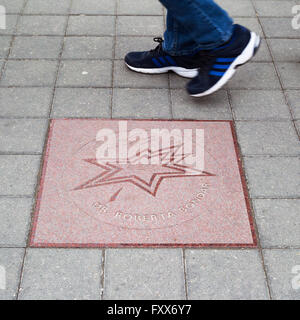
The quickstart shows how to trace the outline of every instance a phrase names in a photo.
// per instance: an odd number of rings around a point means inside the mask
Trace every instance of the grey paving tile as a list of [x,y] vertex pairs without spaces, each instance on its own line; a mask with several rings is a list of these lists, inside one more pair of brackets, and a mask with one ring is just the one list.
[[10,36],[1,36],[0,39],[0,58],[6,58],[6,57],[8,54],[11,42],[12,37]]
[[47,120],[35,119],[0,119],[0,152],[25,152],[23,153],[35,152],[42,153],[43,149],[44,141],[47,128]]
[[268,0],[264,1],[260,0],[258,1],[254,0],[253,2],[258,14],[261,16],[283,17],[285,16],[290,17],[292,16],[292,8],[295,4],[295,2],[291,0],[291,1],[282,0],[278,1],[272,1]]
[[248,122],[236,122],[236,128],[239,142],[243,155],[252,155],[256,154],[263,155],[300,155],[300,144],[292,122],[288,121],[280,122],[251,121],[253,122],[246,121]]
[[101,262],[101,250],[85,249],[29,249],[26,255],[24,270],[20,291],[19,300],[43,300],[47,299],[54,300],[100,300]]
[[36,179],[39,168],[40,162],[40,156],[31,156],[27,155],[23,156],[15,155],[0,155],[0,174],[2,182],[0,185],[0,195],[16,195],[33,196],[36,183]]
[[254,63],[249,63],[239,68],[234,76],[230,81],[227,86],[228,88],[247,89],[279,89],[280,87],[279,81],[275,71],[275,69],[272,63],[260,63],[252,62]]
[[65,40],[64,49],[62,59],[112,59],[113,43],[113,37],[66,37]]
[[57,68],[57,62],[53,61],[35,61],[31,60],[21,61],[15,61],[9,60],[6,66],[6,69],[2,78],[0,84],[6,86],[53,86],[55,79],[55,75]]
[[231,90],[230,92],[232,105],[236,121],[237,120],[270,120],[289,119],[291,118],[288,107],[285,102],[284,96],[281,91],[269,90]]
[[115,23],[115,16],[71,16],[69,19],[68,27],[67,31],[67,35],[80,35],[101,36],[105,35],[110,36],[114,35]]
[[[0,231],[0,246],[26,246],[27,236],[31,219],[32,199],[24,198],[15,199],[13,198],[0,198],[0,218],[1,222]],[[0,295],[1,298],[1,292]]]
[[221,90],[213,95],[199,99],[190,97],[185,90],[178,89],[180,90],[171,90],[172,107],[173,111],[173,115],[175,119],[189,119],[222,120],[226,120],[232,118],[227,95],[226,91]]
[[17,20],[18,16],[16,15],[6,15],[6,29],[1,29],[0,32],[0,36],[5,35],[13,35],[15,33],[17,24]]
[[20,22],[18,23],[17,34],[22,35],[64,35],[67,22],[67,16],[48,16],[42,15],[44,16],[24,16],[20,17]]
[[104,299],[128,299],[132,300],[139,299],[145,300],[156,299],[185,299],[184,286],[184,279],[182,255],[181,249],[117,249],[115,250],[106,250]]
[[299,38],[300,36],[298,30],[294,30],[292,27],[291,22],[291,18],[281,18],[277,17],[275,18],[260,18],[266,37],[272,37],[295,38]]
[[300,227],[300,217],[299,213],[300,203],[300,199],[279,200],[277,199],[256,199],[254,200],[256,223],[257,223],[260,237],[260,242],[263,247],[286,246],[300,246],[300,235],[299,231]]
[[252,31],[256,33],[262,37],[263,37],[263,32],[259,22],[258,23],[258,19],[254,17],[249,17],[251,18],[236,18],[235,17],[234,22],[242,25],[246,27]]
[[300,91],[296,90],[289,90],[285,93],[287,94],[288,101],[292,109],[293,115],[295,119],[300,119]]
[[255,11],[253,6],[250,0],[246,0],[240,1],[239,2],[237,6],[236,0],[216,0],[217,3],[224,9],[233,17],[240,16],[246,17],[250,17],[255,16]]
[[124,61],[115,61],[114,68],[114,87],[139,88],[168,88],[168,78],[167,74],[155,75],[149,75],[135,72],[131,70],[125,65]]
[[299,82],[300,76],[300,64],[298,63],[277,63],[277,65],[281,78],[283,85],[284,88],[291,88],[300,89],[300,80]]
[[15,300],[17,296],[18,285],[19,283],[21,270],[23,259],[24,253],[24,249],[18,248],[0,248],[0,266],[5,269],[6,283],[6,290],[0,290],[0,300]]
[[118,14],[121,15],[162,15],[163,13],[163,8],[161,4],[156,0],[140,0],[137,2],[134,0],[118,0]]
[[67,14],[69,10],[71,2],[71,0],[50,0],[52,1],[44,0],[28,0],[24,12],[26,14]]
[[59,76],[57,83],[58,86],[85,87],[111,87],[111,72],[112,65],[111,61],[89,61],[63,61],[60,66]]
[[[299,280],[300,260],[300,254],[299,250],[289,250],[264,250],[264,257],[268,276],[271,289],[271,294],[273,299],[282,300],[300,300]],[[294,290],[293,285],[295,288]]]
[[285,62],[288,61],[297,62],[299,61],[300,41],[294,40],[296,39],[269,39],[267,40],[270,45],[271,50],[275,61],[281,61]]
[[94,89],[88,88],[84,89],[80,88],[56,88],[52,117],[99,117],[105,118],[110,117],[110,112],[111,89]]
[[272,60],[272,56],[271,58],[270,52],[265,39],[261,38],[261,42],[260,47],[256,54],[252,59],[252,61],[258,62],[271,62]]
[[0,116],[5,117],[47,117],[49,113],[50,104],[52,93],[52,88],[0,88]]
[[187,279],[188,293],[188,298],[194,300],[200,300],[205,299],[214,300],[218,299],[222,300],[229,299],[235,300],[244,299],[248,300],[269,299],[268,295],[265,278],[258,251],[254,250],[186,250]]
[[162,16],[117,16],[117,35],[139,35],[148,36],[146,35],[157,36],[162,35],[163,29],[164,24]]
[[113,106],[113,118],[118,118],[171,118],[170,110],[170,106],[168,90],[164,89],[114,89]]
[[123,36],[121,37],[117,37],[116,40],[115,58],[118,59],[124,59],[124,58],[128,52],[135,51],[146,51],[154,48],[155,44],[153,41],[153,37],[131,37]]
[[73,0],[71,11],[72,14],[91,14],[95,15],[102,14],[115,14],[116,10],[116,0]]
[[24,6],[25,0],[0,0],[0,5],[4,6],[6,10],[6,13],[10,14],[13,13],[19,14]]
[[28,59],[58,59],[62,44],[63,37],[54,37],[40,36],[28,37],[20,36],[15,38],[11,52],[9,58]]
[[262,157],[245,157],[245,166],[248,179],[248,184],[250,189],[250,193],[253,198],[261,197],[274,198],[292,198],[299,197],[300,183],[299,175],[300,173],[300,157]]

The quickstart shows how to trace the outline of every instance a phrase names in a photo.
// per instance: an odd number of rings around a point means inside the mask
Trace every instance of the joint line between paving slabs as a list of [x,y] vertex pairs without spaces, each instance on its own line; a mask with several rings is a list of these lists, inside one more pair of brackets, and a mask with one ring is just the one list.
[[116,50],[116,42],[117,34],[116,36],[117,30],[117,22],[118,16],[117,18],[118,6],[118,1],[116,1],[115,8],[115,12],[114,29],[113,42],[113,46],[112,51],[113,49],[112,56],[112,62],[111,69],[112,67],[111,74],[111,90],[110,109],[110,117],[112,120],[113,116],[113,109],[114,91],[114,74]]
[[[6,66],[13,47],[17,32],[19,23],[22,15],[24,11],[27,4],[28,0],[25,0],[23,6],[21,10],[17,15],[17,17],[16,22],[11,35],[12,37],[9,45],[9,49],[4,59],[4,62],[2,67],[0,71],[0,84],[1,84],[3,76],[5,72]],[[10,36],[9,34],[6,36]]]
[[232,122],[234,129],[236,137],[236,142],[240,156],[241,167],[243,172],[240,174],[244,174],[246,192],[248,193],[248,201],[250,208],[250,213],[252,217],[252,221],[254,230],[254,234],[257,248],[258,248],[259,253],[261,261],[261,265],[263,269],[265,277],[265,283],[267,287],[269,298],[272,299],[271,291],[268,277],[265,264],[261,245],[260,240],[259,230],[258,229],[256,220],[255,209],[252,202],[252,198],[249,191],[248,185],[248,181],[244,164],[244,156],[243,156],[241,148],[239,144],[238,137],[235,124],[235,116],[234,111],[232,105],[232,97],[230,92],[229,89],[226,89],[229,104],[233,120]]
[[73,2],[73,0],[71,0],[69,5],[67,18],[64,31],[63,40],[62,42],[57,64],[57,67],[55,76],[55,80],[54,82],[52,95],[50,105],[49,114],[48,118],[50,119],[52,115],[53,107],[56,91],[57,83],[61,66],[62,57],[65,45],[65,39],[67,32],[69,21],[70,13]]

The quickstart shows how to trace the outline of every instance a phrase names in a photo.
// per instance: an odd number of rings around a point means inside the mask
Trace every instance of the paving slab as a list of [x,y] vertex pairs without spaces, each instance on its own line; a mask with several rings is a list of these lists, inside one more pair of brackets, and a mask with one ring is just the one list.
[[36,181],[40,163],[40,156],[30,155],[0,155],[0,175],[2,178],[2,183],[0,186],[0,195],[19,196],[19,195],[26,196],[31,196],[34,194],[35,190]]
[[19,59],[58,59],[62,46],[63,38],[61,37],[34,36],[34,37],[20,36],[15,38],[11,52],[8,58]]
[[18,285],[19,285],[21,269],[23,260],[24,253],[24,249],[18,248],[0,248],[0,264],[2,271],[4,267],[5,272],[6,284],[6,290],[0,290],[0,300],[15,300],[17,297]]
[[1,36],[0,39],[0,59],[2,58],[6,58],[9,52],[10,47],[12,38],[11,36]]
[[260,237],[260,242],[263,247],[274,247],[278,246],[283,247],[291,246],[298,247],[300,246],[300,236],[299,232],[300,224],[300,214],[299,216],[300,199],[257,199],[254,201],[256,222],[258,226]]
[[[0,198],[0,218],[1,222],[0,231],[0,246],[15,247],[25,247],[27,242],[27,237],[31,220],[31,212],[33,203],[32,199],[24,198]],[[0,292],[0,298],[1,296],[1,290]]]
[[110,103],[112,91],[109,89],[77,88],[56,88],[55,95],[52,113],[52,117],[56,118],[83,117],[81,118],[92,117],[109,118],[111,113]]
[[28,0],[24,10],[24,14],[59,14],[63,15],[68,14],[71,2],[71,0],[53,0],[49,1],[41,0]]
[[116,4],[117,0],[72,0],[71,14],[91,14],[95,15],[108,14],[115,14],[116,12]]
[[60,65],[59,74],[57,82],[57,86],[70,87],[111,87],[112,62],[103,60],[102,61],[88,60],[86,61],[63,61]]
[[254,300],[269,299],[267,287],[263,269],[260,259],[258,251],[254,250],[186,250],[186,263],[187,281],[188,299],[195,300]]
[[25,0],[1,0],[0,3],[0,5],[4,6],[6,10],[6,13],[10,14],[14,13],[19,14],[24,6],[25,2]]
[[0,152],[29,153],[42,153],[46,132],[48,125],[48,121],[43,119],[44,120],[36,119],[0,119]]
[[298,41],[294,39],[267,39],[267,40],[269,44],[275,61],[286,62],[286,61],[293,62],[297,62],[299,61],[299,57],[298,53],[300,50],[300,41]]
[[153,36],[153,37],[162,35],[163,31],[164,21],[162,16],[117,16],[117,35],[123,35],[130,36],[134,35],[143,36]]
[[146,51],[154,48],[155,44],[153,40],[154,36],[140,36],[142,37],[136,36],[118,36],[117,35],[116,40],[115,59],[121,59],[123,60],[127,53],[133,51]]
[[300,90],[289,90],[287,91],[286,92],[288,100],[289,103],[292,109],[294,119],[300,119]]
[[232,117],[226,91],[222,90],[211,96],[202,98],[200,99],[192,98],[187,94],[185,90],[180,89],[178,90],[171,90],[172,108],[174,119],[179,119],[218,120],[231,120]]
[[84,36],[113,36],[115,31],[115,16],[70,16],[67,31],[67,35]]
[[185,300],[184,277],[183,262],[181,250],[177,249],[111,249],[106,251],[104,299],[114,299],[118,300],[126,299],[133,300],[137,299],[142,300],[178,299]]
[[252,59],[251,61],[256,62],[271,62],[272,60],[272,58],[270,54],[270,51],[267,44],[266,39],[261,38],[261,42],[260,47],[256,54]]
[[6,29],[1,29],[0,31],[0,35],[13,35],[15,33],[17,25],[18,16],[16,15],[6,15]]
[[[31,241],[31,246],[93,246],[97,247],[148,246],[203,246],[207,245],[226,246],[255,246],[255,239],[249,205],[240,174],[241,168],[238,163],[231,123],[222,121],[216,122],[180,121],[151,121],[85,120],[52,120],[38,199]],[[205,168],[197,168],[204,158],[204,154],[196,160],[187,155],[183,155],[167,146],[153,145],[153,129],[173,132],[176,145],[172,148],[183,148],[183,141],[187,139],[187,129],[190,133],[190,144],[185,143],[184,148],[196,148],[199,153],[199,129],[204,134],[206,143]],[[119,136],[121,147],[128,143],[127,136],[136,131],[143,135],[143,141],[136,151],[129,149],[125,159],[109,154],[110,161],[100,149],[106,147],[98,141],[104,141],[101,135],[108,131]],[[160,154],[158,161],[153,164],[154,153]],[[151,162],[146,163],[144,159],[146,153]],[[168,157],[165,153],[173,152],[173,157]],[[173,193],[175,184],[178,192]],[[126,137],[121,136],[125,131]],[[176,183],[181,177],[180,184]],[[189,160],[183,161],[186,156]]]
[[274,120],[291,119],[291,116],[283,94],[281,91],[269,90],[230,90],[231,102],[234,114],[235,120]]
[[5,71],[0,82],[1,87],[2,86],[53,86],[54,84],[56,73],[58,63],[56,61],[26,60],[15,61],[10,59],[7,63]]
[[52,88],[0,88],[0,117],[48,117],[49,113],[50,104],[52,93]]
[[249,63],[238,70],[232,79],[227,83],[226,87],[230,89],[280,89],[280,84],[273,65],[272,63],[256,62],[252,62],[254,63]]
[[[265,0],[267,1],[257,0],[259,1],[255,0],[253,2],[257,12],[259,16],[263,17],[267,16],[272,17],[291,17],[293,16],[292,11],[293,6],[295,6],[295,1],[289,0],[290,1],[285,0],[275,1]],[[239,3],[242,2],[241,0]]]
[[300,75],[300,70],[299,63],[277,63],[277,65],[281,78],[283,86],[286,89],[300,89],[300,81],[299,83]]
[[299,170],[300,158],[296,157],[262,157],[245,157],[245,164],[246,172],[248,179],[248,185],[250,189],[250,193],[252,197],[283,198],[295,198],[299,197],[300,184],[297,178],[299,175]]
[[168,75],[166,74],[150,75],[135,72],[131,70],[125,65],[124,61],[115,61],[114,66],[114,87],[135,88],[168,88],[169,84],[168,79]]
[[113,118],[122,118],[143,119],[159,118],[170,119],[171,115],[170,107],[169,94],[167,89],[136,89],[129,88],[125,89],[115,89],[113,99],[112,114]]
[[62,55],[62,59],[86,59],[84,60],[93,59],[112,59],[113,49],[113,37],[65,37],[64,50]]
[[216,4],[217,3],[233,17],[255,17],[255,11],[252,3],[251,0],[247,0],[239,1],[238,6],[235,0],[216,0]]
[[156,0],[140,0],[137,2],[134,0],[118,0],[118,9],[117,11],[118,15],[163,15],[163,8],[161,4]]
[[88,250],[74,249],[70,250],[60,249],[30,249],[27,251],[19,297],[20,300],[99,300],[101,295],[100,291],[101,287],[101,272],[102,254],[101,250]]
[[18,24],[17,33],[19,35],[64,35],[67,22],[67,16],[56,16],[34,15],[32,16],[21,16]]
[[291,250],[281,250],[263,250],[264,257],[267,273],[269,280],[272,298],[276,300],[300,300],[300,289],[299,291],[300,284],[299,280],[300,260],[300,254],[299,249]]
[[262,155],[266,154],[271,155],[300,155],[300,143],[293,124],[289,121],[279,122],[252,121],[242,122],[236,122],[236,127],[239,141],[243,155]]
[[283,18],[279,17],[273,18],[266,18],[262,17],[264,18],[260,18],[265,34],[267,38],[272,38],[276,37],[283,38],[300,38],[300,35],[298,30],[293,30],[291,22],[291,18]]

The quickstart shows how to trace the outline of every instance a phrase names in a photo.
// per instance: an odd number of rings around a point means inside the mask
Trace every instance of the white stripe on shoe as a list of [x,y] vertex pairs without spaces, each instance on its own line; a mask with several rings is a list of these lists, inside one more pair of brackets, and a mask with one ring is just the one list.
[[248,44],[241,54],[235,59],[228,69],[216,84],[206,91],[199,94],[193,94],[190,96],[195,97],[201,97],[209,95],[220,89],[222,87],[230,80],[235,73],[237,68],[242,65],[250,61],[255,54],[260,45],[260,38],[256,33],[252,32],[251,31],[251,36]]

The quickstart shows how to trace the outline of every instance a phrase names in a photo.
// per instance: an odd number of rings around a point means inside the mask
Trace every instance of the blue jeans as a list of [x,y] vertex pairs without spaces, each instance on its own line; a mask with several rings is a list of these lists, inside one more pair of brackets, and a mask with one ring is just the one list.
[[233,29],[233,22],[227,13],[212,0],[159,0],[167,9],[167,28],[164,35],[163,49],[171,55],[175,56],[196,54],[195,53],[200,50],[207,50],[215,48],[226,42],[231,38]]

